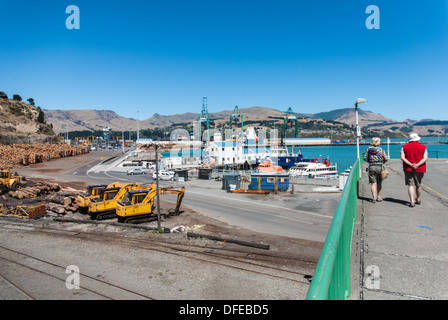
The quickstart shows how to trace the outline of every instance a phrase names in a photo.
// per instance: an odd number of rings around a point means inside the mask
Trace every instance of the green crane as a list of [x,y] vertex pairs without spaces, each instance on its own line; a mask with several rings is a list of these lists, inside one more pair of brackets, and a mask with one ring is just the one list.
[[288,126],[288,124],[292,122],[295,123],[295,138],[298,138],[298,119],[296,115],[294,113],[291,107],[289,107],[284,117],[284,128],[283,135],[286,139],[286,133]]
[[207,97],[203,97],[202,107],[199,119],[198,120],[198,127],[202,129],[202,124],[205,123],[206,128],[208,136],[208,142],[210,139],[210,119],[209,114],[207,108]]
[[243,116],[240,111],[238,107],[239,106],[235,106],[235,107],[232,114],[230,116],[230,129],[234,128],[233,127],[233,122],[235,119],[235,125],[239,120],[241,124],[241,129],[243,132]]

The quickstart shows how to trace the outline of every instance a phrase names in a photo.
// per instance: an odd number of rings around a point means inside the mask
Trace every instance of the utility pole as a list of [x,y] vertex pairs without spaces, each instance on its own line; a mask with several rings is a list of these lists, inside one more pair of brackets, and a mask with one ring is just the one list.
[[125,148],[124,137],[124,121],[122,121],[122,149],[123,153],[125,153],[124,148]]
[[159,188],[159,172],[158,153],[158,144],[155,144],[155,150],[156,168],[156,186],[157,204],[157,213],[158,229],[159,233],[161,230],[160,211],[160,207]]
[[[357,156],[358,162],[360,159],[360,158],[359,142],[361,134],[361,129],[359,125],[358,116],[358,104],[365,103],[368,101],[362,98],[358,98],[355,103],[355,112],[356,130],[357,148]],[[361,165],[359,165],[359,175],[361,178]]]
[[137,111],[137,143],[139,139],[139,111]]

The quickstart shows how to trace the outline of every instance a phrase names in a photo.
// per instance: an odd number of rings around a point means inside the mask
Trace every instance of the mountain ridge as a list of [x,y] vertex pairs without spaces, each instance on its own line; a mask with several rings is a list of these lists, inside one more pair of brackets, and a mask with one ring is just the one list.
[[[123,117],[111,110],[85,109],[78,109],[74,110],[43,110],[48,123],[52,123],[55,133],[66,132],[68,123],[68,131],[81,131],[86,130],[90,131],[101,130],[108,127],[115,131],[136,131],[137,125],[137,119]],[[364,129],[370,130],[372,134],[376,133],[381,136],[390,133],[391,136],[403,137],[408,135],[412,130],[422,135],[443,134],[448,133],[448,126],[443,123],[437,123],[426,126],[422,120],[406,120],[400,122],[377,113],[362,109],[358,109],[358,123]],[[321,124],[328,127],[337,124],[345,125],[347,127],[354,127],[356,121],[354,108],[343,108],[312,114],[306,114],[294,113],[301,124],[312,122]],[[267,107],[255,107],[239,108],[239,112],[243,115],[243,123],[247,125],[270,128],[274,126],[283,127],[283,123],[286,112]],[[199,119],[200,113],[187,112],[168,115],[162,115],[156,112],[151,117],[138,121],[139,130],[190,125]],[[223,111],[209,113],[209,118],[214,127],[224,128],[229,127],[230,117],[235,110],[221,110]],[[423,122],[423,125],[414,126],[414,124]],[[426,119],[430,123],[436,120]]]

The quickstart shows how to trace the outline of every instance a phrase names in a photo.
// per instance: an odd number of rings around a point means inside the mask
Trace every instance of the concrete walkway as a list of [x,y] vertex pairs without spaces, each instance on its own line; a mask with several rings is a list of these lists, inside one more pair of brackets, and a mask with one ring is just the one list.
[[351,260],[352,290],[350,300],[368,300],[429,299],[443,300],[448,299],[448,205],[447,199],[448,173],[448,160],[430,160],[428,164],[428,172],[423,179],[422,204],[413,208],[409,207],[409,199],[400,160],[391,160],[387,165],[390,175],[383,183],[382,202],[373,203],[364,163],[363,165],[357,212],[357,221],[355,225]]

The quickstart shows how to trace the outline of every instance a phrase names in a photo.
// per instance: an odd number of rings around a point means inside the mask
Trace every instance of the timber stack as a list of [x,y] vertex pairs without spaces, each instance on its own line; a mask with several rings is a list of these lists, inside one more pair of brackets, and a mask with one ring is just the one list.
[[[20,200],[37,199],[44,201],[46,210],[58,214],[66,214],[78,212],[79,207],[76,203],[77,196],[83,191],[74,189],[69,187],[61,187],[60,185],[53,183],[36,182],[31,186],[23,187],[16,191],[10,191],[6,194],[12,198]],[[5,203],[8,203],[8,198],[5,194],[0,197]]]
[[89,148],[85,147],[60,144],[35,144],[33,145],[19,144],[17,145],[0,145],[0,168],[5,169],[11,169],[23,167],[32,164],[51,160],[52,159],[60,158],[84,154],[89,152]]
[[16,199],[20,199],[33,198],[59,191],[62,188],[57,184],[56,184],[37,182],[35,185],[27,187],[20,188],[19,190],[15,191],[10,191],[9,190],[8,195]]
[[62,192],[53,193],[53,194],[46,196],[46,210],[59,214],[64,214],[77,212],[79,208],[76,202],[76,195],[71,192],[62,191]]

